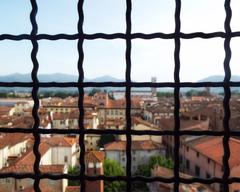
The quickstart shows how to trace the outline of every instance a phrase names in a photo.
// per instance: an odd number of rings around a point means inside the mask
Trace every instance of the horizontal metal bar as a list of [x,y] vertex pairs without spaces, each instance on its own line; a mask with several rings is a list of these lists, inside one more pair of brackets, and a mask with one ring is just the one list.
[[[165,39],[173,39],[177,36],[176,35],[175,33],[153,33],[149,34],[139,33],[133,33],[129,35],[122,33],[107,34],[103,33],[97,33],[93,34],[83,34],[83,39],[89,40],[102,39],[110,40],[117,39],[124,39],[128,38],[133,39],[158,39],[156,38]],[[81,38],[82,38],[81,34],[57,34],[53,35],[47,34],[40,34],[32,36],[33,35],[27,34],[21,34],[17,35],[7,34],[1,34],[0,37],[0,41],[5,40],[12,40],[16,41],[25,40],[77,40]],[[239,37],[240,35],[240,31],[230,33],[220,32],[222,31],[218,32],[206,33],[201,32],[187,33],[182,33],[182,31],[179,35],[180,38],[185,39],[201,38],[205,39],[216,38]]]
[[[170,130],[166,131],[166,130],[161,131],[149,130],[131,130],[131,135],[157,135],[161,136],[162,135],[183,136],[188,136],[186,135],[193,136],[222,136],[226,133],[223,131],[202,131],[180,130],[179,133],[174,132],[174,130]],[[44,129],[40,128],[36,130],[34,130],[30,128],[8,128],[0,127],[0,132],[5,133],[32,133],[37,131],[38,134],[80,134],[82,131],[79,129]],[[105,129],[106,130],[100,129],[86,129],[82,132],[85,134],[95,134],[99,135],[108,134],[124,135],[126,134],[126,130]],[[232,136],[240,136],[240,131],[231,131],[230,134]]]
[[[142,87],[160,87],[158,88],[165,87],[173,88],[176,87],[180,87],[185,88],[190,87],[194,88],[195,87],[222,87],[226,86],[235,87],[239,87],[240,85],[240,81],[236,81],[236,82],[231,81],[229,82],[182,82],[178,83],[170,82],[161,82],[157,83],[145,82],[131,82],[129,85],[125,82],[84,82],[80,84],[76,82],[43,82],[35,83],[36,86],[45,88],[52,87],[65,87],[63,88],[70,87],[125,87],[127,86],[139,88]],[[29,88],[33,87],[34,83],[32,82],[0,82],[0,87],[29,87]]]
[[[156,182],[173,183],[177,180],[173,177],[166,177],[168,178],[162,177],[154,177],[134,176],[130,177],[124,176],[107,176],[101,175],[91,176],[85,175],[82,177],[79,175],[59,174],[54,174],[42,173],[37,177],[40,179],[44,179],[59,180],[63,179],[76,180],[80,180],[97,181],[95,180],[114,181],[119,180],[127,182],[130,178],[131,182],[134,182],[139,181],[152,183],[150,182]],[[213,177],[215,178],[206,179],[193,177],[188,179],[180,177],[179,180],[180,183],[190,184],[193,183],[201,183],[205,184],[222,183],[224,179]],[[7,178],[23,179],[26,178],[36,179],[36,175],[33,173],[21,173],[23,174],[15,173],[0,173],[0,179]],[[229,184],[236,183],[240,183],[240,178],[236,177],[231,177],[233,178],[229,178],[225,181]]]

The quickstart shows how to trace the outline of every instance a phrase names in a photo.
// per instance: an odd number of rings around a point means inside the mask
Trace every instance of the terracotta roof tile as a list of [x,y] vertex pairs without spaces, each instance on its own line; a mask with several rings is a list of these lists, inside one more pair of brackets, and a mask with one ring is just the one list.
[[13,107],[4,106],[0,106],[0,115],[8,115],[10,111],[12,108]]
[[53,120],[66,120],[67,118],[67,114],[63,113],[60,113],[57,112],[53,113]]
[[149,122],[144,120],[139,117],[134,117],[132,118],[133,122],[133,123],[138,124],[142,124],[146,126],[150,127],[154,129],[159,129],[157,130],[162,129],[160,127]]
[[65,190],[65,192],[80,192],[81,190],[80,186],[67,186]]
[[6,146],[10,146],[10,147],[22,142],[30,140],[33,136],[31,134],[19,133],[4,133],[0,134],[0,148],[2,148]]
[[[196,128],[202,129],[200,128],[202,128],[201,124],[206,121],[190,120],[184,120],[182,119],[180,120],[181,130],[192,130]],[[163,119],[159,119],[159,126],[164,130],[173,130],[175,125],[174,124],[174,118],[161,118]]]
[[[218,163],[218,164],[223,165],[222,158],[224,153],[223,144],[223,138],[221,137],[216,137],[208,136],[210,137],[205,137],[197,139],[193,141],[189,142],[190,146],[200,153],[204,155]],[[234,167],[235,166],[240,165],[240,161],[239,157],[240,151],[240,141],[236,139],[230,137],[229,144],[231,154],[229,160],[229,164],[230,168]]]
[[[154,150],[162,148],[163,146],[160,144],[150,140],[145,140],[141,141],[132,141],[132,150]],[[126,141],[117,141],[105,145],[104,148],[106,151],[110,151],[114,150],[119,151],[126,150]]]
[[85,161],[88,163],[98,163],[103,162],[103,161],[105,157],[105,153],[101,151],[89,151],[91,152],[87,152],[85,156]]
[[[0,170],[0,173],[8,173],[12,172],[17,173],[32,173],[34,172],[33,167],[33,162],[31,166],[31,164],[27,165],[13,165],[8,167],[4,167],[4,168]],[[51,174],[63,173],[64,171],[64,165],[40,165],[40,171],[43,173],[53,173]]]
[[[111,108],[109,109],[114,108],[124,108],[126,107],[126,103],[125,99],[120,99],[116,100],[108,99],[108,102],[107,102],[105,107],[103,108]],[[139,108],[141,107],[139,101],[140,100],[134,100],[136,99],[132,100],[132,108]]]
[[[180,187],[180,192],[186,192],[184,191],[193,192],[198,192],[200,188],[201,189],[204,191],[210,192],[214,192],[207,186],[202,184],[197,183],[194,183],[190,184],[180,184],[179,189]],[[152,172],[151,176],[156,177],[170,177],[174,176],[173,171],[174,170],[163,167],[159,166],[155,166],[155,168],[150,171]],[[166,187],[170,190],[171,188],[171,192],[174,188],[173,187],[173,184],[169,183],[161,183],[161,185]],[[181,177],[185,179],[190,179],[193,177],[190,175],[188,175],[180,172],[179,174],[180,176]]]
[[70,147],[74,145],[76,142],[76,138],[68,137],[56,136],[52,136],[54,137],[50,137],[42,138],[42,142],[44,142],[53,147],[56,146],[66,147]]
[[[35,160],[35,156],[32,150],[32,148],[30,149],[19,158],[16,160],[15,165],[31,165],[33,164]],[[39,147],[39,151],[42,157],[50,148],[50,146],[48,144],[44,143],[40,143]]]

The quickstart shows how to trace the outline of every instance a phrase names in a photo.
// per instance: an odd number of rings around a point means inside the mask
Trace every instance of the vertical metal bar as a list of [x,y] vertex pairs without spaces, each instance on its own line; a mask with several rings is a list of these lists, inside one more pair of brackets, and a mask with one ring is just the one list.
[[[174,191],[177,192],[179,191],[179,156],[180,138],[179,134],[180,128],[180,121],[179,114],[180,104],[180,100],[179,96],[180,88],[177,84],[175,88],[174,86],[174,100],[175,104],[174,109],[174,116],[175,124],[174,133],[175,131],[174,140],[174,176],[175,180],[174,185]],[[180,31],[181,23],[180,18],[181,4],[181,0],[175,0],[176,5],[175,12],[175,39],[174,37],[175,42],[174,59],[175,63],[174,76],[174,82],[178,84],[180,81],[179,72],[180,74]]]
[[79,111],[79,138],[80,154],[79,161],[81,169],[80,168],[81,188],[81,192],[85,192],[85,178],[84,180],[85,172],[85,151],[84,136],[85,138],[84,129],[84,108],[83,104],[84,100],[84,92],[83,83],[84,77],[83,62],[84,58],[83,45],[84,40],[83,29],[84,15],[83,10],[83,6],[84,0],[79,0],[78,3],[78,13],[79,17],[78,26],[78,32],[80,36],[77,46],[78,50],[79,57],[78,62],[78,71],[79,77],[78,81],[79,85],[78,87],[79,95],[78,105]]
[[131,18],[132,4],[131,0],[126,0],[126,51],[125,55],[126,63],[126,75],[125,73],[126,79],[126,143],[126,159],[127,159],[126,163],[126,167],[127,185],[126,190],[127,192],[131,192],[131,158],[131,145],[132,141],[131,134]]
[[36,192],[40,192],[41,191],[39,186],[40,180],[40,171],[39,167],[41,156],[41,155],[38,149],[39,149],[40,141],[40,136],[38,132],[39,125],[40,121],[38,115],[39,104],[38,93],[39,86],[38,85],[38,81],[37,74],[39,66],[37,58],[38,47],[38,43],[36,37],[38,30],[37,22],[36,21],[36,17],[38,9],[37,5],[36,0],[31,0],[32,11],[31,11],[30,15],[30,19],[32,27],[31,36],[31,40],[33,48],[31,54],[31,58],[33,65],[33,67],[31,75],[33,83],[32,96],[33,101],[34,99],[34,105],[32,110],[32,114],[34,121],[33,131],[33,135],[35,139],[33,148],[33,152],[35,156],[35,160],[33,169],[34,171],[35,176],[34,185],[34,189]]
[[223,121],[224,129],[223,146],[224,150],[223,163],[224,168],[223,177],[224,183],[223,188],[225,192],[229,192],[228,180],[230,173],[229,163],[228,161],[230,156],[230,152],[229,143],[230,133],[229,122],[231,114],[230,113],[230,108],[229,104],[231,96],[230,84],[229,84],[231,77],[231,71],[230,67],[231,53],[230,43],[231,39],[231,29],[230,25],[232,13],[230,4],[230,0],[225,0],[225,8],[226,16],[224,26],[226,34],[226,37],[224,43],[225,56],[224,63],[224,70],[225,74],[224,83],[226,83],[224,87],[224,92],[225,94],[223,103],[224,109],[224,117]]

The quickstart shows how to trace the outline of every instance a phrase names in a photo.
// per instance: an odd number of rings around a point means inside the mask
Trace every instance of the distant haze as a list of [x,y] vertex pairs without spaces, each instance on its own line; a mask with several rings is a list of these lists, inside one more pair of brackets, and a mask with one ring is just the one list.
[[[77,82],[78,80],[78,76],[76,75],[72,75],[60,73],[56,73],[52,74],[38,74],[38,77],[39,81],[44,82],[49,82],[53,81],[58,82]],[[31,73],[27,74],[13,73],[15,74],[12,74],[4,76],[0,76],[0,82],[30,82],[32,81],[31,77]],[[89,82],[124,82],[125,80],[126,79],[121,79],[115,78],[110,75],[103,75],[105,76],[100,76],[92,79],[86,78],[85,77],[84,81]],[[216,76],[211,76],[201,79],[195,82],[219,82],[223,81],[224,77],[225,76],[219,75],[214,75]],[[240,76],[235,76],[235,75],[231,77],[231,81],[240,81]],[[151,82],[151,79],[150,79],[146,82]],[[134,81],[137,82],[139,81]]]
[[[175,48],[174,39],[163,39],[157,38],[152,40],[132,39],[131,64],[131,77],[133,81],[145,82],[150,80],[152,76],[157,77],[158,82],[174,82],[174,50]],[[180,81],[197,81],[209,76],[220,75],[224,75],[224,69],[223,65],[225,56],[224,47],[224,38],[212,38],[208,39],[195,38],[191,39],[181,39],[180,58],[181,65],[180,70]],[[107,74],[117,79],[125,79],[126,62],[125,58],[126,48],[126,41],[123,39],[114,39],[110,40],[98,39],[92,40],[84,40],[83,44],[84,58],[83,63],[84,73],[86,78],[93,79],[104,76]],[[136,0],[132,2],[132,29],[131,33],[143,33],[148,34],[160,32],[168,34],[174,33],[175,29],[175,22],[174,17],[176,5],[174,0]],[[219,32],[225,32],[224,23],[226,15],[224,7],[224,0],[183,0],[181,7],[181,32],[185,33],[202,32],[206,33]],[[84,14],[83,30],[84,34],[105,33],[109,34],[126,32],[126,2],[121,0],[89,0],[84,2],[83,8]],[[49,0],[51,1],[38,0],[38,12],[36,16],[38,27],[38,34],[57,34],[61,33],[70,34],[77,34],[78,19],[77,0]],[[39,48],[37,56],[39,64],[39,74],[65,73],[74,75],[78,74],[77,68],[78,58],[77,40],[59,40],[55,41],[43,40],[38,40]],[[0,75],[6,75],[19,72],[24,73],[31,73],[33,64],[31,58],[32,45],[30,40],[15,41],[5,40],[0,42]],[[19,1],[0,0],[0,24],[1,22],[0,34],[30,34],[32,29],[31,23],[29,17],[31,10],[31,5],[30,1]],[[231,41],[232,57],[230,63],[231,70],[233,75],[240,75],[240,58],[239,54],[240,46],[240,37],[233,37]],[[236,0],[231,2],[232,13],[231,28],[233,32],[240,31],[240,1]]]

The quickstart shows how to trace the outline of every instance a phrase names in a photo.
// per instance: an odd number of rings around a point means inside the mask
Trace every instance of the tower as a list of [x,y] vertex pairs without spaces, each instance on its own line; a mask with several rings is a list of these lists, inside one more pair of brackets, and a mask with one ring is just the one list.
[[[87,167],[86,170],[86,174],[90,176],[103,175],[103,167],[104,153],[99,151],[91,151],[87,153],[85,159]],[[86,192],[104,192],[104,184],[103,180],[98,180],[94,181],[86,181]]]
[[[156,96],[157,92],[157,88],[155,87],[151,87],[152,96]],[[151,81],[152,83],[156,83],[157,82],[157,78],[155,77],[151,77]]]

